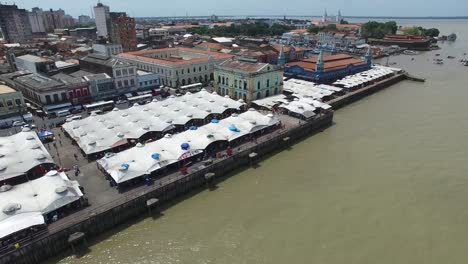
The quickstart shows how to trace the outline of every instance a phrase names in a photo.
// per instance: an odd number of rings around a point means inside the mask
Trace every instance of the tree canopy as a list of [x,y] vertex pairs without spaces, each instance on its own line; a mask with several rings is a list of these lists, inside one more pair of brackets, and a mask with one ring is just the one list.
[[361,29],[361,35],[365,38],[375,38],[379,39],[383,38],[386,34],[395,34],[398,28],[397,23],[394,21],[386,22],[382,23],[374,21],[371,21],[364,24]]
[[190,32],[202,35],[219,36],[233,37],[241,35],[257,37],[255,36],[273,36],[280,35],[296,28],[294,26],[290,26],[279,24],[273,24],[270,28],[267,23],[257,22],[255,23],[245,23],[238,25],[233,24],[228,27],[222,27],[216,26],[211,29],[207,27],[199,27],[191,28]]
[[437,28],[431,28],[427,29],[422,27],[412,27],[404,30],[404,33],[410,35],[417,35],[431,37],[435,37],[439,36],[440,32]]

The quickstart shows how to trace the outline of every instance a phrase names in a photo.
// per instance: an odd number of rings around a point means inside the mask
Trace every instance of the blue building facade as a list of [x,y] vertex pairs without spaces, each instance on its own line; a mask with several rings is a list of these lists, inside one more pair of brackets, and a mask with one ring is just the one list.
[[315,64],[315,69],[300,66],[305,64],[297,63],[292,63],[285,66],[284,73],[285,77],[293,77],[311,81],[319,83],[331,83],[337,80],[345,77],[351,75],[371,69],[372,65],[372,54],[370,48],[365,57],[364,61],[357,63],[352,63],[331,69],[326,69],[326,63],[323,56],[323,51],[321,51],[319,55]]

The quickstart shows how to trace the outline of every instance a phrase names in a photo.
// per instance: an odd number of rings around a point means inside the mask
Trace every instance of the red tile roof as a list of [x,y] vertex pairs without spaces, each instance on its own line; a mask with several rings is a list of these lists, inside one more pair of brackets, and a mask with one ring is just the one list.
[[[151,63],[156,63],[170,65],[181,65],[208,61],[210,55],[215,59],[229,59],[234,57],[234,55],[227,54],[223,53],[214,52],[198,49],[179,47],[175,48],[168,48],[160,49],[144,50],[132,52],[122,53],[117,56],[130,59],[135,59]],[[177,50],[192,53],[209,55],[203,58],[195,58],[188,60],[184,60],[173,58],[175,57],[165,59],[153,58],[149,56],[159,53],[163,51],[167,51],[169,50]]]
[[[328,71],[345,68],[350,64],[357,65],[362,65],[366,63],[361,60],[357,59],[345,54],[335,54],[337,55],[324,56],[324,71]],[[308,58],[298,62],[287,63],[285,67],[298,66],[310,71],[315,71],[317,58],[313,57],[314,58]]]

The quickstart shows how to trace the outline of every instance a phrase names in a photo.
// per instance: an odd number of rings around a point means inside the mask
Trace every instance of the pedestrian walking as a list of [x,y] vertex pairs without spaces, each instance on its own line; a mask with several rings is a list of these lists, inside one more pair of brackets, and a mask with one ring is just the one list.
[[78,160],[78,157],[76,153],[73,154],[76,160]]

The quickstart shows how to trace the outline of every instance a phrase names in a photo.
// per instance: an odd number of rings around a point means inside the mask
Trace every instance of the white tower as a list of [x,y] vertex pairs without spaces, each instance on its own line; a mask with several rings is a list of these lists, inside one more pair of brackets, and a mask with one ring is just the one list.
[[98,3],[94,8],[94,12],[98,38],[108,38],[109,36],[108,22],[110,18],[109,12],[110,12],[109,6],[103,5],[102,3]]

